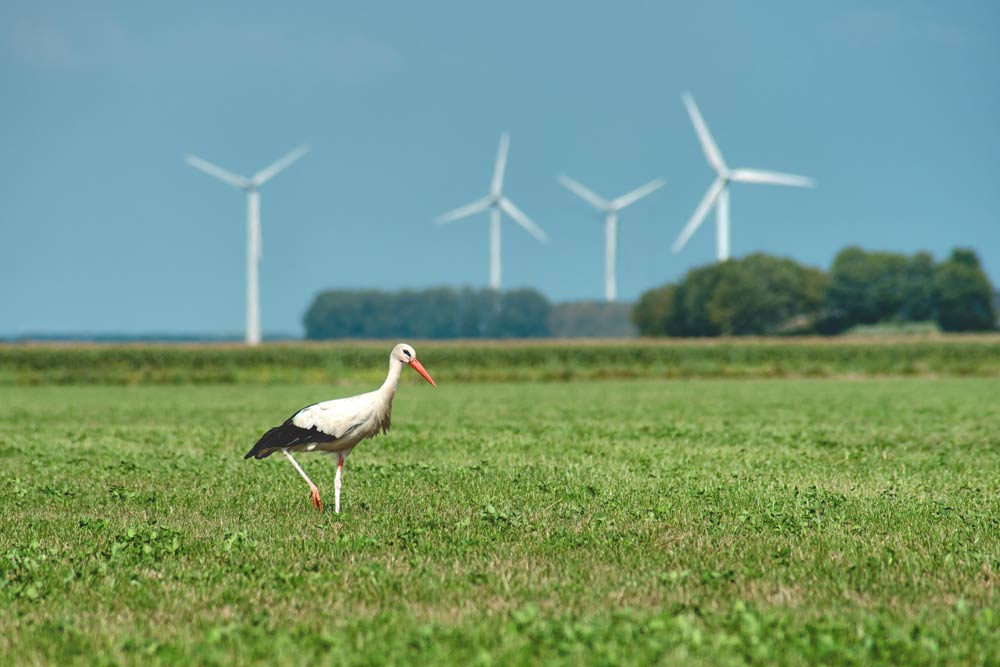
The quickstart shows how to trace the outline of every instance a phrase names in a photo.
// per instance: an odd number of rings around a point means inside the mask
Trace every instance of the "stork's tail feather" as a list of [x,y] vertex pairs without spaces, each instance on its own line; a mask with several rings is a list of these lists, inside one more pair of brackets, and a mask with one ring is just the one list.
[[244,459],[248,459],[252,458],[261,459],[268,457],[278,449],[272,448],[264,448],[257,445],[244,455]]
[[263,435],[249,452],[243,457],[246,459],[252,458],[261,459],[266,458],[280,448],[275,446],[277,440],[284,440],[280,437],[282,429],[288,426],[290,422],[286,422],[280,426],[271,428]]
[[244,457],[244,459],[254,458],[258,459],[262,459],[267,457],[275,451],[277,451],[273,449],[264,451],[259,450],[255,447],[248,452]]

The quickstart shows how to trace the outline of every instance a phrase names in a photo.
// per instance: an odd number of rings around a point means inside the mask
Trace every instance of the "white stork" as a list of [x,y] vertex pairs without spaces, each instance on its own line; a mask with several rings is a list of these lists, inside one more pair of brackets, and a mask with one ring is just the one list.
[[335,510],[339,514],[343,464],[348,455],[359,442],[389,430],[392,403],[404,364],[409,365],[434,387],[437,385],[418,360],[414,348],[402,342],[395,346],[390,355],[389,372],[380,389],[360,395],[317,403],[299,410],[282,424],[267,431],[245,457],[262,459],[277,451],[285,455],[309,486],[314,507],[318,510],[323,510],[319,490],[290,452],[306,452],[317,451],[337,454],[338,460],[335,482]]

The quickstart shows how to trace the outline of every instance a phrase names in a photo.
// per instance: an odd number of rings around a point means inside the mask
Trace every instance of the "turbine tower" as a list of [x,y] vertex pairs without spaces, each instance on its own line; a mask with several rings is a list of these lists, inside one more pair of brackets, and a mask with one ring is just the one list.
[[565,175],[560,175],[558,179],[561,184],[575,194],[605,214],[605,301],[610,302],[616,301],[616,275],[617,229],[619,211],[656,191],[666,183],[664,179],[658,178],[625,194],[611,201],[605,200],[578,182]]
[[230,185],[246,192],[247,198],[247,278],[245,342],[249,345],[257,345],[261,342],[259,300],[259,262],[262,256],[262,241],[260,223],[260,199],[259,188],[268,181],[300,158],[309,151],[309,147],[304,145],[295,149],[249,178],[235,174],[193,155],[186,155],[187,164]]
[[730,254],[729,183],[734,182],[777,185],[801,187],[815,187],[815,181],[811,178],[797,175],[746,168],[730,169],[726,164],[706,125],[690,93],[685,93],[682,98],[709,164],[718,174],[672,247],[674,253],[678,253],[701,224],[711,209],[715,204],[717,219],[717,257],[719,262],[728,261]]
[[508,198],[503,195],[502,189],[509,146],[509,135],[505,131],[501,136],[490,192],[486,197],[446,213],[435,220],[435,224],[445,224],[465,218],[488,209],[490,213],[490,288],[499,290],[501,283],[501,266],[500,233],[501,211],[507,215],[542,243],[547,242],[548,238],[544,231],[533,222]]

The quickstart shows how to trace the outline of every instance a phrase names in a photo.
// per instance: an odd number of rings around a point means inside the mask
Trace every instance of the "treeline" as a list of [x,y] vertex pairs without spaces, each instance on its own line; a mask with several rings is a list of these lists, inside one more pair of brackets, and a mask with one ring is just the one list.
[[332,290],[319,293],[306,313],[304,320],[307,339],[422,339],[592,337],[622,337],[635,335],[635,329],[630,320],[631,305],[588,302],[552,304],[539,292],[529,289],[520,289],[503,292],[488,289],[442,288],[391,292],[374,290]]
[[451,288],[394,291],[362,290],[330,290],[317,295],[304,318],[307,339],[430,339],[588,337],[670,336],[691,337],[758,335],[835,334],[868,325],[930,323],[946,332],[985,331],[996,328],[997,310],[994,291],[973,250],[957,249],[938,263],[927,252],[909,256],[850,247],[838,253],[829,271],[804,266],[790,259],[759,254],[693,269],[679,282],[645,292],[636,304],[585,302],[553,304],[536,290],[522,289],[501,292],[489,289]]
[[333,290],[319,293],[305,315],[306,338],[316,340],[338,338],[409,338],[416,339],[439,338],[526,338],[547,336],[550,305],[544,296],[533,290],[522,289],[503,292],[486,289],[456,289],[443,287],[423,290],[405,290],[393,292],[373,290]]
[[833,334],[844,332],[856,326],[893,323],[934,322],[945,332],[984,331],[996,328],[997,316],[994,291],[973,250],[957,249],[946,259],[936,264],[928,253],[909,255],[868,251],[852,246],[838,253],[829,272],[801,265],[793,260],[761,254],[693,269],[678,284],[668,284],[643,294],[633,310],[633,319],[641,335],[694,337],[728,335]]

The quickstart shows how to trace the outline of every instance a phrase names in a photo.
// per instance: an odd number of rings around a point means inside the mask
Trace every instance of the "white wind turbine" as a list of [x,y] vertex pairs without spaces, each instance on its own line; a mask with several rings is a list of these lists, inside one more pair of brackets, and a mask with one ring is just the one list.
[[490,288],[499,290],[501,282],[500,233],[501,210],[512,219],[541,242],[547,242],[548,238],[544,231],[533,222],[509,199],[503,195],[502,188],[509,145],[509,135],[505,131],[501,136],[489,195],[479,200],[446,213],[435,220],[436,225],[450,223],[489,209],[490,213]]
[[729,182],[735,182],[803,187],[815,187],[815,181],[808,177],[790,174],[746,168],[731,169],[727,166],[704,121],[690,93],[685,93],[682,97],[709,164],[716,170],[717,176],[679,236],[673,245],[673,253],[679,252],[706,217],[712,206],[716,204],[717,224],[717,257],[720,262],[728,260],[730,255]]
[[620,210],[653,193],[665,184],[665,179],[658,178],[624,195],[610,201],[605,200],[578,182],[565,175],[560,175],[558,179],[562,185],[587,202],[605,214],[605,298],[607,302],[614,302],[616,298],[616,274],[617,234],[618,214]]
[[259,280],[258,276],[259,262],[262,256],[262,241],[260,223],[260,199],[259,188],[265,183],[292,164],[309,151],[309,147],[304,145],[295,149],[249,178],[232,173],[193,155],[186,155],[187,164],[232,186],[245,191],[247,196],[247,266],[246,323],[245,342],[250,345],[260,344]]

